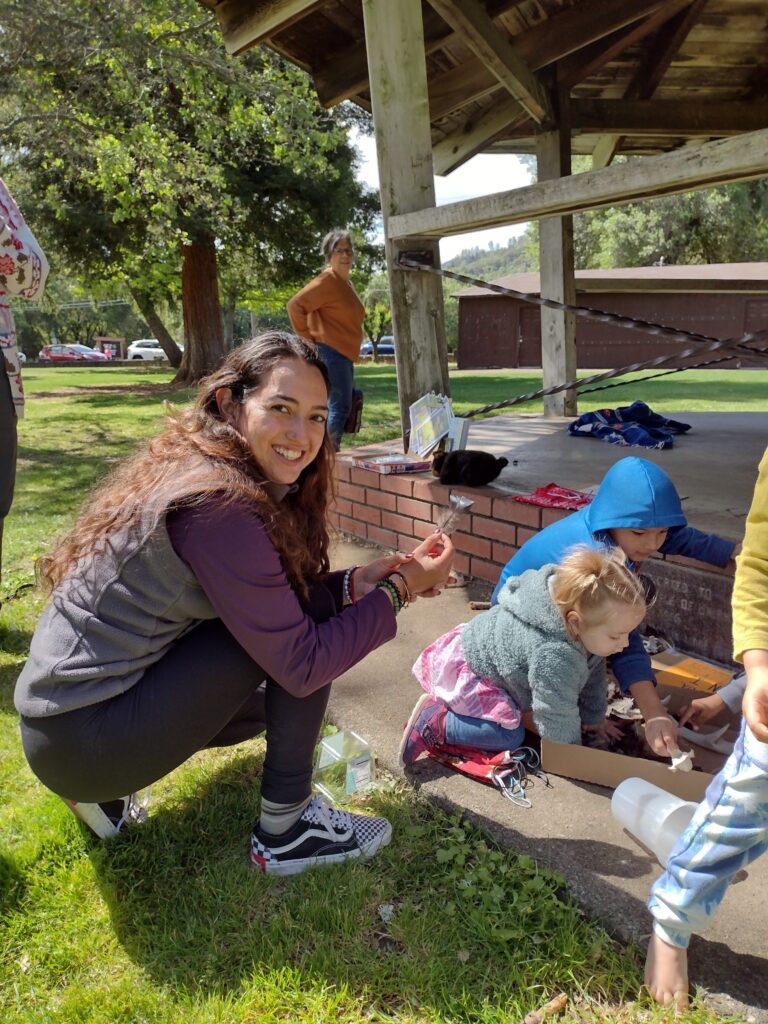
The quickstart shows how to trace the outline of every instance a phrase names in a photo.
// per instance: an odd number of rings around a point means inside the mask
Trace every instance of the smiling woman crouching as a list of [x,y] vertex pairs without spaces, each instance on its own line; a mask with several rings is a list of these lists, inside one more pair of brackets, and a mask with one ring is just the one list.
[[371,855],[390,841],[391,827],[385,819],[341,812],[310,796],[312,758],[333,680],[396,634],[396,614],[414,596],[432,594],[447,581],[454,551],[448,536],[436,533],[408,556],[393,555],[341,572],[330,572],[327,510],[332,498],[333,446],[327,435],[328,378],[314,348],[293,335],[273,332],[234,350],[215,373],[202,381],[194,407],[175,414],[163,432],[120,468],[91,496],[72,530],[40,564],[41,579],[52,598],[36,629],[15,694],[25,752],[33,772],[102,838],[141,816],[131,794],[161,778],[202,748],[235,744],[265,732],[267,745],[261,788],[261,813],[251,838],[251,861],[264,872],[293,875],[315,864]]

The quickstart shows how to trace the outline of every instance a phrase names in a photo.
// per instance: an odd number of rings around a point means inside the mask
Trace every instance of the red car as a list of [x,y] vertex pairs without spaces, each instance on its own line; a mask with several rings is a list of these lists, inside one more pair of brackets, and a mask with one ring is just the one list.
[[101,362],[108,361],[108,357],[103,353],[84,345],[76,344],[55,344],[45,346],[41,349],[38,358],[40,362],[58,363],[63,362]]

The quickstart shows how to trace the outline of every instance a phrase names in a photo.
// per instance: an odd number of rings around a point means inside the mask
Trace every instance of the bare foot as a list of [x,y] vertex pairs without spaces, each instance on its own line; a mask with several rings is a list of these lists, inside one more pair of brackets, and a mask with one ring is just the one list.
[[654,933],[649,942],[645,967],[645,984],[654,1000],[663,1005],[674,1005],[677,1010],[684,1010],[688,1005],[688,988],[687,949],[671,945]]

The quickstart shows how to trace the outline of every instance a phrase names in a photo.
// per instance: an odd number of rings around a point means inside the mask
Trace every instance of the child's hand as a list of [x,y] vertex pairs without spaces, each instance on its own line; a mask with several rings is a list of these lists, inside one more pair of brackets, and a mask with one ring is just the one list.
[[707,697],[694,699],[680,718],[680,726],[689,726],[698,731],[700,727],[718,715],[726,706],[725,702],[716,693]]
[[742,705],[742,710],[748,726],[754,735],[759,741],[768,743],[768,651],[759,649],[745,651],[743,657],[744,666],[747,674],[747,686]]
[[677,736],[678,728],[677,724],[672,718],[665,714],[645,720],[645,733],[646,741],[653,751],[660,757],[669,757],[679,752],[679,748]]
[[589,725],[583,724],[581,730],[592,733],[597,735],[606,742],[618,741],[622,739],[624,734],[620,726],[606,718],[598,723]]

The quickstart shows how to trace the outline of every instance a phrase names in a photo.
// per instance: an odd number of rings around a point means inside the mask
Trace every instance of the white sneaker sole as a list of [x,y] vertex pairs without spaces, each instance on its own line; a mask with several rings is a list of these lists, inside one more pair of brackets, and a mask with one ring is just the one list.
[[263,865],[256,860],[251,853],[250,862],[252,868],[268,875],[289,876],[301,873],[306,870],[326,866],[333,866],[349,860],[361,859],[366,860],[370,859],[391,842],[391,825],[378,838],[368,843],[365,849],[359,847],[355,850],[340,853],[287,861],[268,861]]
[[398,751],[398,763],[403,767],[409,766],[404,759],[404,753],[406,744],[412,730],[423,708],[434,699],[428,693],[424,693],[414,707],[404,728]]
[[65,800],[66,804],[75,816],[89,827],[99,838],[106,839],[112,838],[118,835],[118,831],[114,824],[104,812],[98,804],[81,803]]

